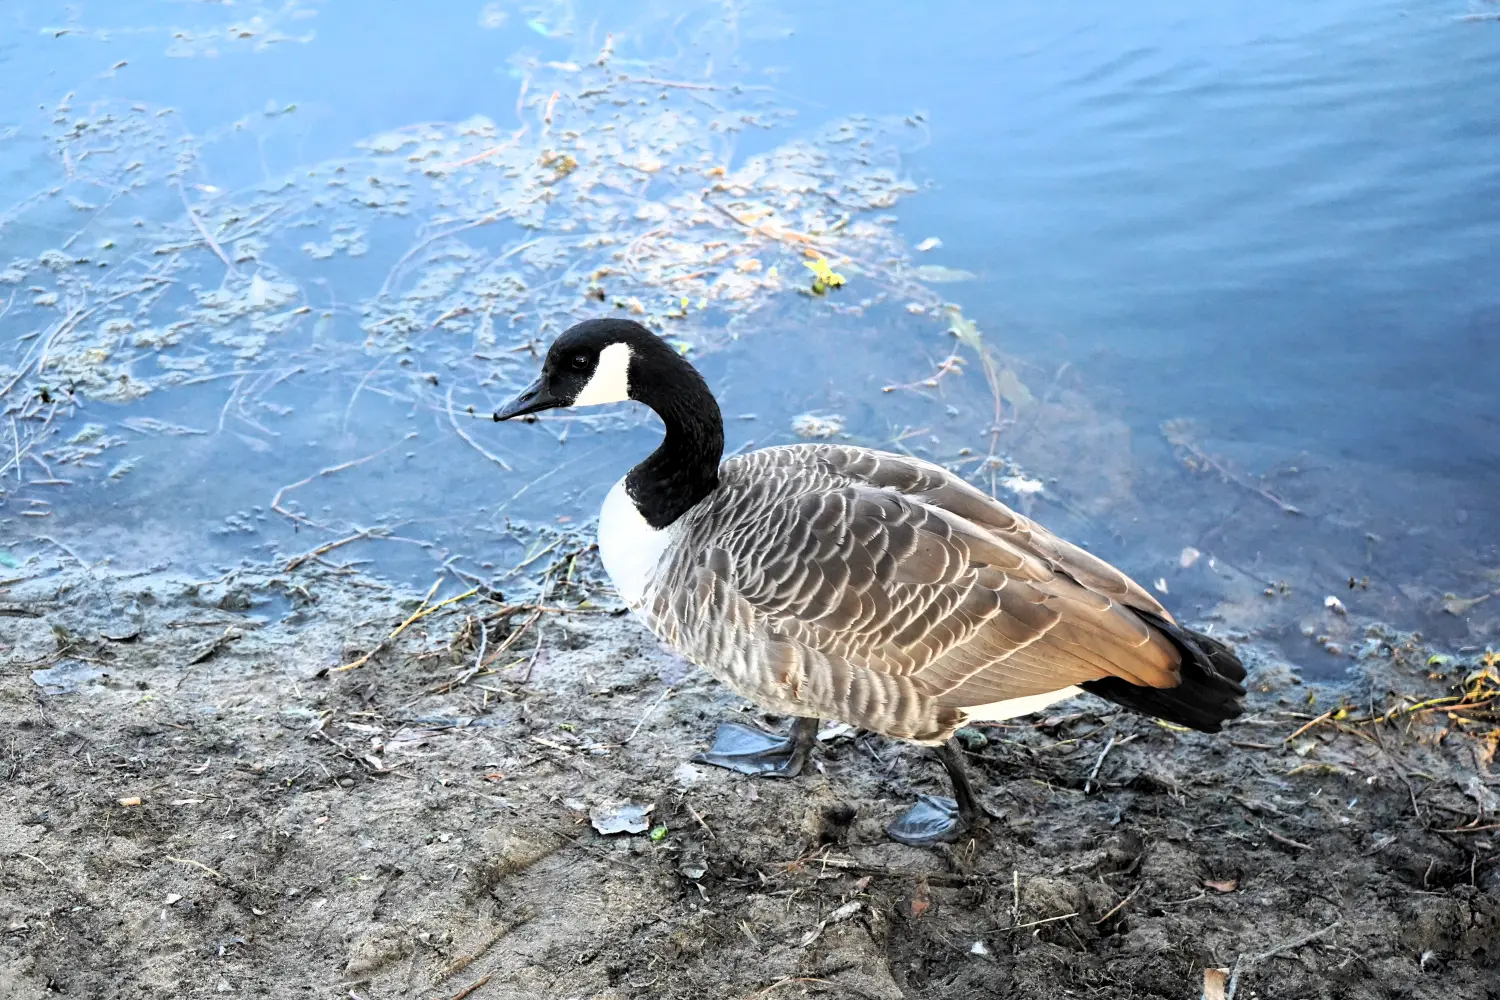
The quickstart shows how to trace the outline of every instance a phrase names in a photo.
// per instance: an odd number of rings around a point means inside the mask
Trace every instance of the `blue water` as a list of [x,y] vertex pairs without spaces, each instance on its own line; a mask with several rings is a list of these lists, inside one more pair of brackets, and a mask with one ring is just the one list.
[[[274,27],[313,40],[256,47],[220,39],[215,57],[170,58],[171,25],[193,32],[227,23],[217,5],[131,2],[69,4],[11,0],[0,13],[0,180],[14,198],[52,183],[58,168],[30,131],[26,112],[78,87],[177,111],[186,131],[216,134],[198,173],[231,190],[348,153],[356,140],[421,121],[459,120],[480,113],[513,128],[517,52],[551,60],[588,59],[610,30],[716,61],[712,78],[773,85],[799,118],[774,134],[750,130],[734,139],[732,162],[827,121],[855,113],[922,116],[928,138],[901,165],[925,189],[893,209],[909,242],[941,237],[926,261],[974,271],[977,280],[942,287],[1036,383],[1064,386],[1118,427],[1136,503],[1097,517],[1078,515],[1088,497],[1068,493],[1070,456],[1027,463],[1070,501],[1033,510],[1145,579],[1170,573],[1180,548],[1193,544],[1263,583],[1291,578],[1301,603],[1245,613],[1241,606],[1260,584],[1173,578],[1172,588],[1206,612],[1220,601],[1228,621],[1293,636],[1345,576],[1375,575],[1374,587],[1344,594],[1353,610],[1436,631],[1458,645],[1496,641],[1494,614],[1443,615],[1442,593],[1476,596],[1500,580],[1500,319],[1500,22],[1458,20],[1490,5],[1278,2],[1222,10],[1189,3],[1037,5],[955,4],[933,13],[905,3],[743,7],[724,55],[720,9],[677,0],[631,14],[557,4],[503,5],[504,27],[479,28],[480,5],[306,4]],[[943,345],[874,339],[857,351],[770,331],[704,363],[734,413],[751,410],[776,427],[804,409],[842,408],[862,441],[880,445],[890,422],[860,388],[908,377]],[[1306,516],[1287,515],[1242,487],[1187,473],[1158,428],[1177,417],[1192,420],[1204,450],[1292,498]],[[648,432],[637,431],[563,476],[556,506],[586,515]],[[449,488],[431,479],[383,508],[413,520],[442,521]],[[54,500],[126,526],[142,497],[81,492]],[[30,223],[0,229],[0,257],[36,252],[58,238]],[[265,494],[307,472],[276,467],[256,481]],[[295,102],[274,128],[230,126]],[[215,498],[204,475],[203,511],[239,509],[244,498]],[[820,365],[786,365],[786,350],[802,346]],[[445,546],[462,546],[464,529],[449,525]],[[395,426],[405,410],[371,416]],[[470,467],[457,484],[494,472]],[[485,442],[517,442],[487,428]]]

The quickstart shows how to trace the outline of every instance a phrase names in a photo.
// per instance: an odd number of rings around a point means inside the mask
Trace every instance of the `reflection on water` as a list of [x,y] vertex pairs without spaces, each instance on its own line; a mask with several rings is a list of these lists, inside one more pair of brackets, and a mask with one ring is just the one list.
[[[1500,177],[1493,168],[1500,26],[1353,3],[1221,13],[1178,5],[1041,12],[970,3],[960,20],[887,3],[852,18],[838,9],[663,5],[638,15],[568,3],[443,5],[420,14],[317,4],[179,7],[62,5],[24,0],[6,8],[0,83],[13,100],[1,125],[0,388],[6,388],[5,559],[19,564],[41,535],[127,568],[169,561],[196,572],[349,540],[328,555],[412,579],[445,565],[494,581],[592,515],[610,483],[652,445],[654,430],[638,413],[585,413],[515,428],[477,420],[532,370],[535,349],[568,320],[602,310],[639,312],[691,350],[725,403],[731,449],[793,441],[796,416],[838,417],[851,440],[941,460],[1166,592],[1171,607],[1279,641],[1294,660],[1327,673],[1362,639],[1324,600],[1336,594],[1352,613],[1438,633],[1457,645],[1494,643],[1500,601],[1467,603],[1500,588],[1499,293],[1485,264],[1500,234]],[[811,245],[850,273],[847,288],[812,297],[800,262]],[[990,376],[957,331],[999,348]]]

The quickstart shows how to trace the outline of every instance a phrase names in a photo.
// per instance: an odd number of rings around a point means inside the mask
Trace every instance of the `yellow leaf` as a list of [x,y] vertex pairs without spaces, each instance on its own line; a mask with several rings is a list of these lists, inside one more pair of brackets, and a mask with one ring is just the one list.
[[827,287],[839,287],[845,284],[844,276],[832,270],[826,258],[821,255],[810,261],[805,261],[803,265],[814,273],[817,282]]

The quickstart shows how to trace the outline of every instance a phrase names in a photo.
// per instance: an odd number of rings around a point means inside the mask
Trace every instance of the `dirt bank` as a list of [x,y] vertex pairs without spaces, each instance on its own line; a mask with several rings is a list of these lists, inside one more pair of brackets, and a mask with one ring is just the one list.
[[[0,795],[0,995],[6,998],[231,996],[552,998],[827,997],[1198,997],[1208,968],[1238,969],[1237,997],[1500,997],[1500,870],[1496,864],[1497,789],[1485,709],[1398,711],[1384,724],[1360,720],[1423,697],[1454,696],[1476,705],[1493,686],[1473,656],[1428,664],[1429,651],[1407,637],[1373,632],[1346,710],[1286,739],[1339,701],[1247,648],[1258,681],[1249,714],[1219,739],[1178,732],[1089,700],[1066,704],[1052,717],[975,733],[971,757],[997,821],[971,844],[919,850],[888,842],[881,829],[919,791],[940,791],[939,770],[918,751],[857,733],[825,739],[816,771],[794,782],[759,781],[687,763],[719,721],[748,711],[734,696],[665,653],[604,594],[559,587],[543,605],[476,594],[394,628],[430,603],[311,559],[292,572],[248,569],[205,585],[159,573],[133,576],[32,562],[0,594]],[[646,833],[597,834],[588,815],[623,799],[650,808]]]

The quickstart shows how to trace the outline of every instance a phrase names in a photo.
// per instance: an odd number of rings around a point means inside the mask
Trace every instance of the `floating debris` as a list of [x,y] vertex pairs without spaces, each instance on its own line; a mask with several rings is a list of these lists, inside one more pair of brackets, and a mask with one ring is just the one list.
[[1044,492],[1045,487],[1043,481],[1028,478],[1023,475],[1010,475],[1000,479],[999,484],[1004,488],[1012,493],[1023,497],[1036,495]]
[[912,267],[909,272],[912,277],[919,281],[931,283],[954,283],[974,280],[977,276],[973,272],[941,265],[925,264]]
[[845,418],[838,414],[823,415],[812,413],[804,413],[792,418],[792,429],[797,436],[806,439],[828,439],[844,432],[845,426]]

